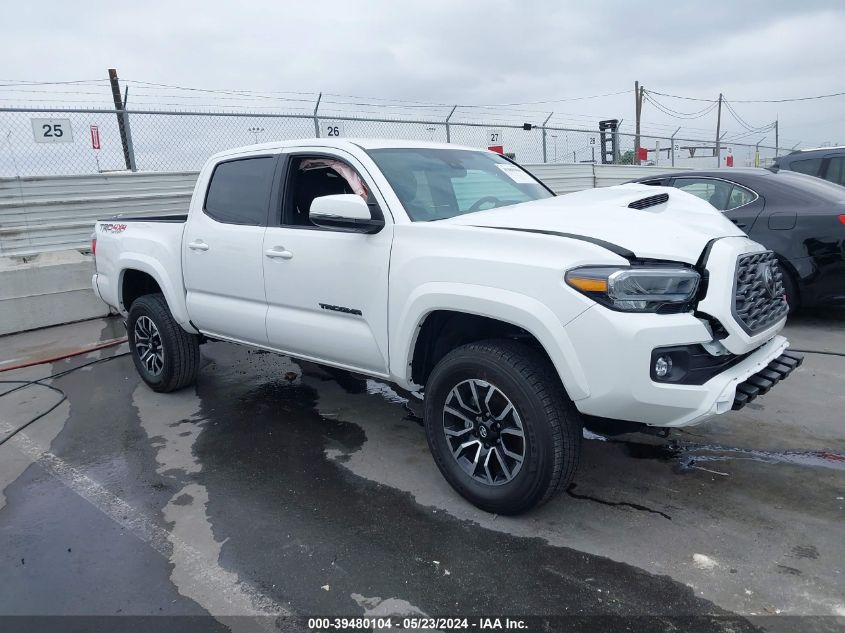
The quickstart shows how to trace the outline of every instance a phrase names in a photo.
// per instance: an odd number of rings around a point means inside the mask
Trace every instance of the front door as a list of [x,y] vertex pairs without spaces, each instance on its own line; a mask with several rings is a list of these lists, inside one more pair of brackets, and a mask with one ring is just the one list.
[[183,238],[183,270],[188,314],[194,325],[205,334],[258,345],[267,345],[265,321],[267,309],[264,289],[262,244],[266,228],[271,190],[278,156],[258,156],[217,163],[211,175],[206,195],[195,195]]
[[292,355],[376,374],[388,374],[387,308],[389,259],[393,228],[389,215],[385,210],[386,224],[377,234],[350,233],[315,226],[307,217],[311,201],[319,196],[354,192],[375,202],[374,190],[363,166],[345,151],[320,148],[313,152],[297,151],[290,155],[279,217],[268,226],[263,241],[265,290],[268,304],[267,331],[270,346]]

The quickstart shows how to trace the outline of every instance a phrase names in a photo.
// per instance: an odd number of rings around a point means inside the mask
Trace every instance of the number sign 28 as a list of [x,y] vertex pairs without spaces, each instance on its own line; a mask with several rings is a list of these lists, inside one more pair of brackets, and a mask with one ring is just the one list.
[[73,142],[72,126],[70,119],[33,118],[31,121],[34,139],[36,143],[52,143]]

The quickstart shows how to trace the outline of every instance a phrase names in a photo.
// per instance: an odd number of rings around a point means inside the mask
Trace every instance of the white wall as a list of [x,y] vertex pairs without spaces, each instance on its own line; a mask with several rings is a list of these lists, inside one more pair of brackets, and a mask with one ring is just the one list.
[[186,213],[197,175],[197,172],[173,172],[139,173],[121,172],[79,176],[0,178],[0,256],[31,256],[39,253],[72,249],[88,250],[95,220],[119,215],[162,215]]

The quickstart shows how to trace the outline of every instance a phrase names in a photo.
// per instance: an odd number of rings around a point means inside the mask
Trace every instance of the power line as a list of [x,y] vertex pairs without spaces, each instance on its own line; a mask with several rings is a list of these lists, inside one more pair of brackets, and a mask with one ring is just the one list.
[[107,82],[108,79],[77,80],[57,82],[35,81],[4,79],[0,79],[0,86],[8,87],[21,86],[59,85],[66,85],[77,84],[75,85]]
[[775,123],[773,122],[763,126],[756,127],[749,124],[740,116],[726,99],[723,102],[729,112],[739,124],[751,133],[761,133],[774,128]]
[[717,103],[712,104],[699,111],[688,113],[675,110],[668,106],[659,102],[655,98],[650,95],[650,91],[645,90],[644,93],[646,100],[656,107],[659,110],[665,114],[674,118],[691,120],[692,119],[702,118],[711,112],[716,108]]
[[[789,98],[773,99],[732,99],[733,103],[777,103],[796,102],[832,98],[841,96],[845,96],[845,92],[838,92],[819,95]],[[717,102],[718,100],[669,94],[656,91],[648,91],[661,96],[692,101],[711,102]]]

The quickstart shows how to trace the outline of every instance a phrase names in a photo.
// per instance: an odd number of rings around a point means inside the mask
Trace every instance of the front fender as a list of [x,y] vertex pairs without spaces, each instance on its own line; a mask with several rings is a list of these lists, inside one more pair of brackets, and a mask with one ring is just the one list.
[[[536,338],[550,357],[570,398],[576,401],[589,396],[586,378],[579,363],[573,346],[564,328],[566,324],[546,305],[533,298],[516,292],[485,286],[447,282],[430,282],[419,286],[412,291],[404,305],[398,310],[392,327],[391,348],[398,351],[390,354],[391,374],[399,385],[407,389],[413,389],[410,366],[418,333],[427,316],[436,310],[449,310],[491,318],[506,322],[526,330]],[[584,307],[568,320],[574,318],[590,307]]]

